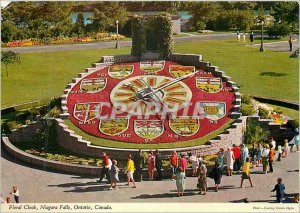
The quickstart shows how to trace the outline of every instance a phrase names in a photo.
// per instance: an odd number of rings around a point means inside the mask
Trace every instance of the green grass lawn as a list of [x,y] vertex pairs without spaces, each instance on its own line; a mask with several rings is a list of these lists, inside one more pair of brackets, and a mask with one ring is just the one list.
[[89,140],[92,144],[105,147],[119,148],[138,149],[168,149],[175,148],[190,147],[200,145],[202,145],[209,140],[216,137],[219,134],[223,133],[226,129],[230,127],[232,125],[231,124],[236,120],[232,119],[220,128],[217,130],[205,136],[198,139],[191,140],[172,143],[150,144],[142,144],[128,143],[109,140],[93,136],[86,133],[73,124],[69,119],[64,120],[65,124],[68,125],[71,130],[75,131],[75,133],[81,136],[85,140]]
[[[298,59],[289,58],[289,53],[272,52],[268,51],[261,53],[257,49],[249,47],[232,40],[215,40],[213,41],[204,41],[177,43],[175,45],[175,52],[182,53],[202,54],[205,61],[213,62],[212,64],[218,66],[236,81],[241,88],[241,92],[259,96],[269,97],[297,102],[299,95],[298,88],[299,82],[298,80],[299,76]],[[21,64],[9,66],[9,76],[7,77],[2,65],[2,91],[1,106],[5,107],[32,101],[38,101],[52,97],[57,97],[62,95],[64,89],[69,81],[76,77],[78,72],[83,72],[85,68],[90,67],[91,63],[99,61],[102,55],[130,54],[130,47],[118,49],[97,49],[55,52],[41,53],[32,53],[20,54],[22,59]]]
[[274,52],[269,51],[261,52],[255,48],[245,46],[245,45],[232,40],[217,40],[212,41],[205,41],[197,42],[179,43],[175,44],[175,53],[187,53],[202,54],[204,60],[210,62],[224,71],[239,85],[242,93],[246,93],[252,95],[261,96],[290,101],[298,102],[299,94],[299,62],[297,58],[289,58],[290,54],[288,53]]
[[12,65],[8,67],[9,73],[8,78],[2,65],[2,93],[1,106],[4,107],[32,101],[36,101],[53,97],[57,97],[62,95],[65,88],[69,81],[76,77],[78,73],[83,72],[86,67],[91,67],[91,64],[100,60],[102,55],[128,54],[131,48],[122,48],[117,50],[113,49],[65,51],[61,52],[33,53],[20,54],[22,61],[20,65]]

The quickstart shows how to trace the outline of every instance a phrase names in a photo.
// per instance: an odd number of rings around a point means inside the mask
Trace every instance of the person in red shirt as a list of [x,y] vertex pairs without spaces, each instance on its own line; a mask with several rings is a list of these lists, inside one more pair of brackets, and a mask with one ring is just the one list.
[[240,161],[240,157],[241,155],[240,148],[236,145],[234,143],[233,148],[232,150],[234,155],[235,160],[234,165],[234,170],[236,171],[240,171],[240,166],[241,168]]
[[275,151],[272,144],[268,145],[270,146],[269,159],[269,172],[272,173],[273,173],[273,168],[272,163],[275,159]]
[[173,151],[171,157],[170,155],[170,160],[172,175],[172,181],[174,181],[176,175],[176,171],[178,166],[178,159],[176,151]]
[[102,152],[102,164],[103,166],[100,179],[97,182],[101,183],[105,175],[107,179],[109,184],[111,183],[109,172],[109,169],[110,171],[112,165],[112,161],[110,160],[108,155],[104,152]]

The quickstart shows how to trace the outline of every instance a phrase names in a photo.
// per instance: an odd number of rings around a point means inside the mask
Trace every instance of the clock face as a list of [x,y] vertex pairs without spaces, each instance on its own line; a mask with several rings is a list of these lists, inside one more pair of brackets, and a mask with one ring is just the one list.
[[130,143],[168,143],[191,140],[203,137],[220,128],[230,120],[230,115],[234,106],[235,96],[233,89],[219,78],[194,66],[184,66],[171,61],[144,61],[131,63],[113,64],[92,73],[81,79],[71,90],[67,98],[67,104],[71,121],[82,130],[97,137],[115,141]]

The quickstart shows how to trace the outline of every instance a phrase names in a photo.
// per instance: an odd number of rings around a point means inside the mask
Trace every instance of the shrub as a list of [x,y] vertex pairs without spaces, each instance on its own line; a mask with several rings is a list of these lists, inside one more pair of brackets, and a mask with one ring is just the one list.
[[299,47],[295,52],[291,54],[290,58],[298,58],[299,56]]
[[247,119],[246,130],[243,137],[243,139],[245,144],[252,144],[258,142],[262,142],[267,141],[270,135],[270,132],[265,128],[263,126],[259,121],[256,121],[250,118]]
[[248,104],[242,103],[241,106],[241,112],[243,116],[250,116],[256,113],[256,112],[252,104]]
[[275,23],[273,26],[268,29],[268,35],[273,38],[278,38],[283,37],[289,35],[290,31],[289,25],[285,23]]
[[7,126],[9,130],[17,129],[23,126],[21,125],[23,124],[16,122],[18,121],[10,121],[6,123]]
[[299,121],[297,120],[289,120],[286,125],[286,126],[290,128],[295,129],[298,127],[299,127]]
[[269,113],[270,114],[268,110],[261,108],[259,108],[259,110],[258,114],[261,118],[265,119],[269,117]]
[[246,94],[244,94],[243,93],[241,102],[245,104],[249,104],[247,105],[252,104],[252,100],[250,96]]

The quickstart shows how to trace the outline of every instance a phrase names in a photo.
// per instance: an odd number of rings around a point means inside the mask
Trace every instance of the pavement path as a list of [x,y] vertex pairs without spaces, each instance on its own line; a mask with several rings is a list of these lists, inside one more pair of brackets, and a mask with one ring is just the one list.
[[[2,48],[3,51],[13,51],[21,53],[45,52],[66,51],[75,50],[92,49],[96,49],[115,48],[116,42],[114,41],[112,42],[100,42],[96,43],[80,44],[57,45],[42,46],[20,47],[6,48]],[[192,41],[211,40],[221,40],[225,39],[234,38],[235,37],[235,33],[227,33],[225,34],[219,34],[199,35],[195,35],[183,37],[175,37],[174,40],[175,43]],[[120,47],[130,47],[132,42],[130,41],[119,41]]]
[[[264,49],[276,52],[288,52],[293,53],[298,47],[299,49],[299,35],[293,35],[293,39],[296,41],[293,41],[293,49],[291,52],[289,46],[289,42],[287,41],[272,42],[268,43],[264,43]],[[261,45],[262,44],[255,44],[253,45],[248,45],[246,46],[257,48],[259,49]]]
[[275,193],[270,192],[276,183],[277,177],[282,177],[286,188],[286,192],[290,197],[294,194],[299,192],[299,153],[290,153],[289,157],[279,162],[274,162],[274,173],[270,174],[261,174],[262,167],[256,168],[251,170],[251,175],[254,185],[253,189],[246,179],[244,183],[245,188],[239,188],[240,182],[240,175],[234,175],[230,177],[223,176],[219,192],[214,192],[213,184],[213,180],[208,177],[208,182],[209,190],[206,196],[197,194],[196,183],[198,178],[192,177],[187,177],[185,195],[182,197],[176,197],[176,183],[170,180],[156,181],[145,181],[137,184],[137,189],[126,186],[124,182],[120,183],[119,190],[110,191],[108,185],[96,183],[97,178],[92,178],[74,175],[70,175],[45,171],[31,167],[14,159],[2,149],[1,166],[1,192],[5,198],[11,190],[12,185],[17,185],[20,191],[20,198],[21,202],[45,202],[49,203],[56,202],[82,202],[173,202],[238,202],[242,202],[241,199],[248,197],[250,202],[266,202],[270,203],[275,201]]

